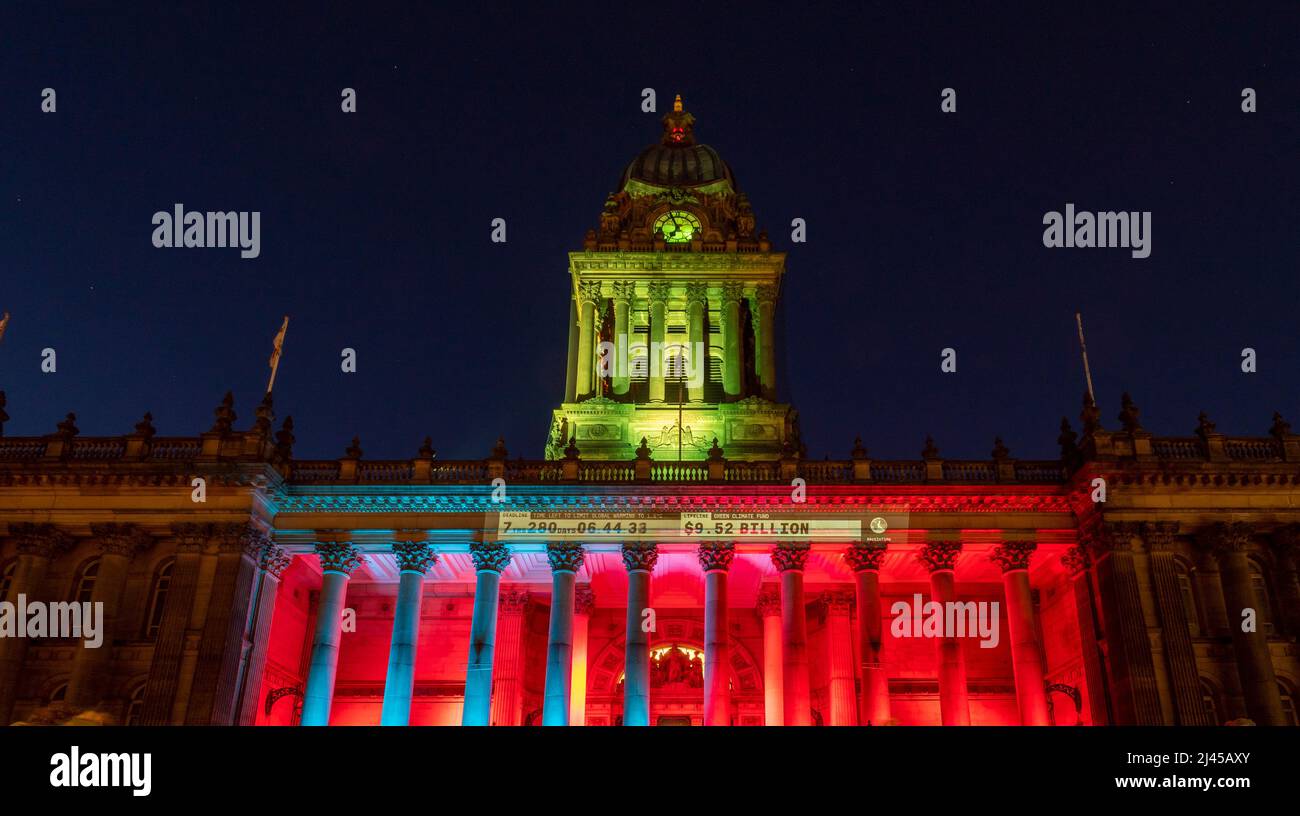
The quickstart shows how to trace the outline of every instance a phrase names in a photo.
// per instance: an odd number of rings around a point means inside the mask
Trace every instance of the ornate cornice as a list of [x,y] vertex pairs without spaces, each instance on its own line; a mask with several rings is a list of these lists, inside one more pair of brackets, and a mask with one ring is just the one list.
[[438,561],[438,557],[434,551],[432,545],[425,541],[397,541],[392,543],[392,550],[400,571],[417,572],[423,576]]
[[585,550],[581,545],[567,542],[548,542],[546,546],[546,552],[549,564],[553,572],[564,571],[577,572],[582,568],[585,558]]
[[152,545],[152,537],[136,524],[111,522],[90,525],[92,536],[101,552],[108,554],[119,555],[130,558]]
[[511,553],[505,544],[495,541],[487,542],[475,541],[470,543],[469,547],[475,566],[476,571],[489,571],[499,573],[504,572],[511,562]]
[[50,558],[67,551],[73,547],[75,540],[70,534],[49,523],[18,522],[9,525],[10,536],[15,542],[18,553],[46,558]]
[[729,570],[735,555],[735,544],[731,541],[708,541],[700,543],[697,549],[697,557],[702,570],[706,572],[718,570],[725,572]]
[[774,547],[771,554],[771,559],[773,564],[779,572],[794,570],[802,571],[805,567],[810,553],[810,545],[806,542],[793,542],[779,544]]
[[591,611],[595,608],[595,596],[590,584],[580,584],[575,587],[574,606],[575,614],[580,615],[590,615]]
[[758,596],[756,604],[756,609],[761,617],[781,616],[781,604],[779,591],[774,588],[762,589]]
[[871,571],[878,571],[885,556],[887,549],[886,545],[875,545],[864,543],[855,543],[844,550],[845,559],[854,572]]
[[622,557],[625,567],[629,572],[636,571],[652,571],[658,559],[657,545],[653,543],[623,542],[621,549]]
[[363,563],[363,558],[359,549],[349,542],[316,542],[315,550],[320,559],[322,570],[337,572],[350,576],[356,568]]
[[999,565],[1003,573],[1019,570],[1027,570],[1032,556],[1038,546],[1035,542],[1025,541],[1006,541],[993,547],[989,555],[989,560]]
[[962,550],[962,543],[958,541],[934,541],[926,542],[916,553],[916,559],[931,572],[955,569],[955,564]]

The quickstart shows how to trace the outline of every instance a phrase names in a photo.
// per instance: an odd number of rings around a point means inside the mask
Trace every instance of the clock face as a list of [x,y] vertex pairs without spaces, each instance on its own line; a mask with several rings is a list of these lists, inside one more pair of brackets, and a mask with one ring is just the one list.
[[690,212],[678,210],[672,210],[661,215],[655,220],[654,229],[655,233],[662,233],[666,242],[671,243],[683,243],[690,242],[701,229],[701,224],[698,218]]

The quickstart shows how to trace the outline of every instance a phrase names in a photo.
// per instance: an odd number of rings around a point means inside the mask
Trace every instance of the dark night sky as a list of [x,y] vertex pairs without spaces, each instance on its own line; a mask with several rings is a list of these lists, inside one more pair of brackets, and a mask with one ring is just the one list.
[[[985,457],[999,434],[1018,457],[1053,457],[1060,416],[1076,421],[1084,385],[1072,314],[1083,310],[1098,397],[1111,428],[1123,389],[1131,392],[1152,432],[1187,436],[1204,409],[1227,434],[1262,435],[1279,409],[1300,427],[1300,186],[1300,6],[1166,3],[1147,12],[1049,11],[1050,2],[994,17],[966,3],[911,16],[845,5],[457,4],[449,11],[367,3],[292,16],[263,5],[237,14],[202,6],[56,11],[52,2],[0,13],[0,308],[14,315],[0,349],[0,387],[8,392],[8,436],[48,434],[72,410],[84,435],[122,435],[149,409],[164,436],[206,431],[223,392],[233,389],[244,428],[265,385],[270,342],[284,312],[292,318],[276,392],[277,416],[295,416],[299,457],[336,457],[357,433],[369,458],[410,457],[427,434],[443,458],[482,457],[503,433],[513,455],[539,456],[563,387],[568,288],[566,252],[578,248],[625,164],[660,133],[659,117],[679,91],[697,118],[696,133],[727,159],[778,247],[789,252],[783,309],[784,387],[800,412],[810,456],[845,457],[857,433],[876,458],[916,458],[929,432],[948,458]],[[1041,216],[1069,202],[1084,210],[1152,210],[1153,255],[1141,261],[1120,250],[1043,248]],[[151,215],[178,202],[197,210],[260,210],[262,256],[243,261],[234,249],[153,249]],[[958,89],[958,114],[940,114],[940,89]],[[340,88],[357,88],[358,114],[340,113]],[[807,219],[809,242],[790,245],[791,218]],[[940,373],[942,347],[958,349],[958,374]],[[489,222],[508,218],[508,244],[491,244]],[[658,90],[659,114],[639,111],[643,87]],[[358,374],[340,372],[341,348],[358,350]],[[57,89],[58,113],[39,112],[41,88]],[[1259,373],[1240,373],[1244,346],[1258,350]],[[1244,86],[1258,90],[1259,113],[1239,111]],[[40,373],[40,351],[56,348],[58,373]]]

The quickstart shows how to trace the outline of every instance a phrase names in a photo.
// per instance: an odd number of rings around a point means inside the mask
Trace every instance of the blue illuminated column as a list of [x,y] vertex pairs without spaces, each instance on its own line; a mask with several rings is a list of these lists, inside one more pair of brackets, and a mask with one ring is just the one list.
[[309,671],[304,697],[301,724],[305,726],[328,726],[336,675],[347,583],[352,572],[361,562],[360,552],[350,542],[318,542],[315,548],[321,562],[323,577]]
[[705,594],[704,725],[730,725],[730,680],[729,639],[727,617],[727,574],[735,554],[735,544],[729,541],[701,543],[697,554],[701,568],[705,573]]
[[553,577],[543,705],[543,725],[569,725],[571,689],[575,590],[577,573],[582,567],[585,553],[581,545],[564,542],[547,543],[547,554]]
[[628,573],[628,595],[626,620],[624,698],[624,713],[623,724],[627,726],[644,726],[650,724],[649,633],[646,629],[644,611],[650,608],[650,589],[651,575],[658,556],[656,544],[625,542],[622,547],[622,557]]
[[438,561],[431,545],[423,541],[394,542],[392,549],[400,571],[399,583],[381,717],[381,725],[409,725],[413,694],[423,587],[425,574]]
[[495,646],[499,597],[500,575],[510,563],[510,552],[506,546],[498,542],[471,542],[470,551],[475,563],[477,574],[471,629],[462,724],[468,726],[490,726]]

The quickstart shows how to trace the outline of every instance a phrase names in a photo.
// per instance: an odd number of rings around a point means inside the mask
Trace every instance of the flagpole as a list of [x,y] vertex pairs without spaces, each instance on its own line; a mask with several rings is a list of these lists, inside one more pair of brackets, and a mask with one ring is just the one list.
[[273,341],[273,352],[269,362],[271,368],[271,372],[266,391],[268,395],[272,392],[274,382],[278,371],[278,367],[282,351],[283,342],[286,334],[289,320],[288,315],[284,316],[282,325]]
[[1081,349],[1083,363],[1089,396],[1094,405],[1096,401],[1091,377],[1081,317],[1081,313],[1076,312],[1076,321]]

